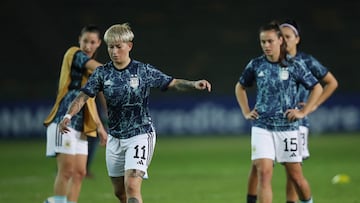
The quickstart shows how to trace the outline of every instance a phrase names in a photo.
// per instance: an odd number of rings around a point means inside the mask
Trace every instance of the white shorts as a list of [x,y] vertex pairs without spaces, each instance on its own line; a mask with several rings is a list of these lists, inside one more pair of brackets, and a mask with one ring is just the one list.
[[70,132],[66,133],[63,134],[59,132],[59,128],[58,124],[54,123],[51,123],[47,128],[47,137],[46,152],[46,156],[56,156],[57,153],[69,154],[70,155],[75,155],[79,154],[86,155],[88,154],[88,143],[86,139],[86,136],[82,135],[82,133],[73,129],[74,128],[69,128]]
[[147,178],[147,169],[150,164],[151,160],[153,154],[156,141],[156,135],[155,131],[150,133],[142,134],[126,139],[120,139],[110,136],[108,138],[106,148],[106,161],[108,173],[109,177],[119,177],[124,176],[126,170],[131,169],[136,169],[145,172],[144,178]]
[[291,162],[302,162],[301,150],[302,149],[299,138],[299,131],[271,131],[264,129],[256,127],[252,127],[251,132],[251,145],[252,149],[251,158],[253,160],[266,158],[271,159],[280,163]]
[[300,136],[302,144],[302,155],[303,159],[306,159],[310,157],[310,155],[308,147],[308,140],[309,128],[304,126],[300,126],[299,128]]

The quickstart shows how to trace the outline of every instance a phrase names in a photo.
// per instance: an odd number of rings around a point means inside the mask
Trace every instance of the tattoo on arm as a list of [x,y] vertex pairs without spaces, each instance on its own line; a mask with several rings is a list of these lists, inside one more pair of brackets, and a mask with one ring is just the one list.
[[175,89],[180,91],[184,91],[188,90],[195,89],[195,81],[191,81],[182,79],[176,79],[176,82],[174,86]]
[[82,92],[80,92],[78,96],[73,100],[68,110],[68,113],[72,115],[74,115],[78,113],[84,105],[89,98],[89,96]]

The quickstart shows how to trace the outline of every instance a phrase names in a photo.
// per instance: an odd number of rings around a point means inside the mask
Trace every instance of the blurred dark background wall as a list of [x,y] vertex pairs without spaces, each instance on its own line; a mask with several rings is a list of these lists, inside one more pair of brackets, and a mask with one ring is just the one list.
[[[233,95],[235,83],[244,67],[250,59],[261,54],[258,38],[258,27],[274,19],[293,18],[300,24],[302,41],[301,50],[312,54],[333,72],[339,81],[340,86],[337,92],[354,94],[358,94],[360,90],[358,59],[360,52],[360,1],[341,1],[331,2],[323,0],[313,1],[254,1],[247,0],[237,1],[224,0],[220,1],[150,1],[92,0],[34,1],[2,0],[0,14],[2,22],[1,31],[2,47],[1,51],[0,100],[4,101],[37,100],[53,100],[55,96],[61,61],[64,53],[69,46],[78,45],[77,40],[81,27],[90,23],[99,25],[104,32],[111,24],[129,22],[135,34],[135,46],[132,52],[132,58],[155,65],[165,72],[179,78],[196,79],[206,78],[213,82],[213,95]],[[104,42],[97,58],[103,63],[108,60]]]

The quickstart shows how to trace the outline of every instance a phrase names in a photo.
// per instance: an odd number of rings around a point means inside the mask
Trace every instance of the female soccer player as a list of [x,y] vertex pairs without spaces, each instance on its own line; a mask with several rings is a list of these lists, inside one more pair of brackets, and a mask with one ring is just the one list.
[[[322,87],[303,63],[295,60],[288,60],[286,56],[286,43],[277,24],[271,23],[260,28],[260,44],[264,54],[251,60],[246,67],[235,87],[235,93],[240,107],[245,118],[252,121],[251,138],[252,153],[251,155],[252,163],[255,167],[258,180],[258,198],[260,203],[272,203],[272,190],[271,183],[274,161],[281,163],[285,166],[290,178],[292,179],[299,194],[299,197],[302,202],[312,203],[312,198],[310,188],[308,183],[303,175],[301,165],[302,159],[300,151],[299,126],[297,119],[302,119],[312,111],[316,102],[322,91]],[[299,82],[311,91],[308,101],[302,109],[297,109],[297,88]],[[248,103],[246,88],[251,86],[256,82],[257,92],[255,107],[251,110]]]
[[96,52],[101,43],[100,30],[95,25],[90,25],[84,27],[81,31],[79,38],[79,43],[80,47],[72,47],[68,49],[64,56],[61,70],[57,97],[54,105],[49,115],[44,122],[44,125],[47,126],[47,139],[46,156],[56,156],[57,162],[57,173],[54,185],[54,197],[55,203],[70,203],[77,202],[80,193],[82,181],[86,173],[86,166],[88,150],[88,145],[86,135],[91,135],[96,136],[96,129],[103,143],[105,143],[107,138],[107,134],[99,118],[94,100],[89,100],[85,108],[79,109],[80,113],[73,117],[66,133],[59,132],[59,123],[63,118],[71,101],[79,94],[81,88],[86,82],[89,76],[101,63],[93,59]]
[[130,57],[130,52],[134,46],[132,42],[134,35],[129,25],[126,23],[111,26],[105,33],[104,37],[111,61],[96,70],[91,76],[89,80],[78,96],[74,99],[68,110],[66,115],[61,122],[60,131],[65,133],[69,131],[68,124],[71,118],[77,114],[88,99],[95,96],[99,91],[103,91],[106,101],[108,109],[109,129],[109,136],[106,147],[106,159],[108,174],[111,179],[116,197],[123,203],[142,203],[141,186],[143,178],[147,178],[147,170],[155,147],[156,135],[150,115],[148,106],[150,91],[151,88],[186,90],[192,90],[194,89],[211,91],[211,86],[209,82],[205,80],[192,81],[181,79],[176,79],[163,73],[157,68],[152,65],[143,63],[135,60]]
[[[324,84],[322,93],[315,105],[315,109],[323,103],[331,96],[338,86],[338,82],[331,72],[312,56],[303,52],[298,51],[298,46],[300,42],[300,32],[298,24],[294,20],[288,19],[280,24],[281,31],[287,44],[287,48],[288,54],[292,57],[297,60],[302,60],[306,66],[316,78]],[[299,120],[299,128],[301,140],[302,153],[303,159],[307,159],[310,155],[308,147],[309,121],[308,117],[303,117],[305,118]],[[256,201],[257,176],[255,167],[252,166],[249,178],[248,190],[247,203],[255,203]],[[286,190],[286,203],[295,203],[298,199],[297,193],[295,188],[289,177],[287,177]],[[303,86],[299,86],[298,94],[299,108],[301,108],[306,102],[309,95],[309,91]]]
[[[316,78],[324,84],[323,88],[323,92],[320,97],[315,104],[315,108],[317,108],[329,98],[337,88],[338,84],[337,80],[329,70],[325,67],[316,59],[312,56],[303,52],[298,51],[298,46],[300,42],[300,31],[297,23],[293,20],[288,19],[283,22],[280,26],[282,32],[285,40],[287,44],[287,50],[289,54],[297,60],[303,60],[306,66]],[[307,159],[310,155],[308,147],[309,121],[308,116],[298,121],[300,124],[299,128],[302,141],[302,153],[303,159]],[[289,178],[288,179],[286,188],[287,200],[288,203],[294,203],[298,200],[295,189]],[[307,101],[309,95],[309,91],[304,88],[304,86],[300,86],[298,94],[299,108],[301,108]]]

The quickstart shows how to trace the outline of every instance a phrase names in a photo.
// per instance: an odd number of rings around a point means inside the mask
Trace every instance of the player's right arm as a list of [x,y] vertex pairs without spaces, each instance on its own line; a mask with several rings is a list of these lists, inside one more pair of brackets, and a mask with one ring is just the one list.
[[59,125],[60,127],[60,132],[63,133],[69,132],[68,125],[69,123],[70,125],[71,117],[79,112],[89,98],[89,96],[84,93],[81,90],[79,94],[74,100],[73,100],[66,114],[63,119],[60,123]]
[[243,116],[248,120],[253,120],[258,118],[258,114],[256,110],[257,109],[251,110],[248,103],[248,99],[245,87],[243,86],[238,82],[237,83],[235,87],[235,93],[237,100],[238,103],[242,111]]

